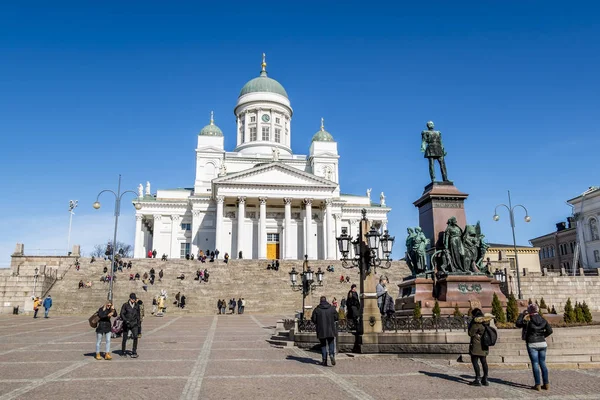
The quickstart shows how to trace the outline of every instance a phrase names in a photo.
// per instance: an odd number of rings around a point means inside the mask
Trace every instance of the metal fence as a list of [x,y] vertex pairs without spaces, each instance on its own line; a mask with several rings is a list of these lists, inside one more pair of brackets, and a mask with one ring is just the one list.
[[[356,328],[354,320],[340,319],[342,320],[337,321],[337,332],[347,332],[356,331]],[[298,328],[299,332],[315,332],[316,328],[315,324],[309,319],[305,319],[301,320],[298,320]]]

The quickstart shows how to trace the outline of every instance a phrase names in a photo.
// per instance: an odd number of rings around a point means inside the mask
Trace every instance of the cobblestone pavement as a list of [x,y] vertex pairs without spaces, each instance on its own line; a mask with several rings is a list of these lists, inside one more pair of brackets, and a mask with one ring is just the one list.
[[84,317],[58,317],[34,319],[23,316],[0,316],[0,400],[17,399],[166,399],[366,399],[536,399],[540,398],[561,400],[580,399],[600,399],[600,370],[551,370],[551,391],[538,393],[531,390],[532,376],[529,370],[491,369],[491,386],[477,388],[466,385],[472,377],[469,366],[452,364],[439,360],[339,355],[336,367],[323,367],[317,364],[321,355],[293,348],[280,348],[266,343],[278,317],[265,315],[227,315],[223,316],[146,317],[143,326],[143,336],[139,342],[139,359],[119,358],[120,339],[113,339],[112,348],[116,353],[112,361],[94,360],[95,334]]

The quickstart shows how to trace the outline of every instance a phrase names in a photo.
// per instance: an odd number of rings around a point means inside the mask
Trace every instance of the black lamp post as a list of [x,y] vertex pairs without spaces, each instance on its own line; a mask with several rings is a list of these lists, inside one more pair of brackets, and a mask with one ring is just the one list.
[[[317,273],[313,272],[311,268],[308,264],[307,255],[305,255],[305,259],[302,266],[302,272],[299,274],[293,266],[289,273],[292,290],[297,291],[302,291],[302,311],[299,319],[304,320],[305,300],[310,293],[311,291],[316,290],[317,286],[322,286],[323,282],[323,271],[318,267]],[[298,284],[298,274],[301,280],[301,285]],[[316,274],[317,281],[315,285],[314,275]]]
[[[395,239],[395,237],[389,235],[387,229],[382,236],[373,226],[366,232],[368,221],[366,217],[366,209],[362,209],[362,218],[358,236],[354,241],[344,229],[341,234],[337,239],[339,249],[342,256],[342,266],[348,269],[355,268],[359,268],[360,276],[360,292],[363,300],[368,298],[365,295],[365,280],[372,270],[375,274],[377,267],[386,269],[390,268],[392,259],[390,257]],[[348,259],[350,244],[354,249],[354,258],[351,260]],[[383,265],[378,253],[380,244],[385,259]],[[361,303],[361,317],[365,307],[364,300]],[[375,318],[371,314],[370,319]],[[376,302],[376,296],[373,300]],[[361,328],[360,332],[364,331]]]

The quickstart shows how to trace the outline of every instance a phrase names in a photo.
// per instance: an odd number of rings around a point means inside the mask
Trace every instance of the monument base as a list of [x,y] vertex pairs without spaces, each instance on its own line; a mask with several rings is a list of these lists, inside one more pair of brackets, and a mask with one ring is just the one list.
[[492,306],[493,294],[496,293],[503,307],[506,307],[507,299],[500,289],[500,282],[490,277],[483,275],[450,275],[435,282],[431,279],[421,278],[411,278],[399,284],[399,295],[395,305],[397,315],[413,315],[413,310],[418,302],[421,307],[421,316],[433,316],[433,308],[437,299],[441,312],[441,316],[453,315],[457,306],[461,313],[466,314],[469,309],[480,308],[484,312],[491,312]]

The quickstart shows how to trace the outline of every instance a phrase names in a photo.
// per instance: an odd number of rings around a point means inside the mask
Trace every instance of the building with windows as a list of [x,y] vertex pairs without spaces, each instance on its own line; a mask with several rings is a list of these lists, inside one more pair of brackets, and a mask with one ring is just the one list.
[[[575,253],[577,249],[577,233],[573,217],[569,217],[566,222],[561,222],[556,224],[556,231],[530,240],[531,244],[539,248],[539,261],[542,268],[546,268],[550,271],[559,271],[562,267],[568,271],[572,271],[575,260]],[[577,269],[581,266],[580,260],[577,260]]]
[[259,76],[247,82],[240,91],[234,111],[236,119],[236,146],[231,152],[224,149],[224,133],[215,123],[212,113],[209,124],[200,131],[197,139],[195,180],[190,188],[160,189],[154,194],[147,183],[145,192],[140,184],[138,200],[143,207],[136,212],[135,243],[135,257],[143,257],[150,249],[174,258],[209,250],[218,249],[222,257],[227,252],[232,258],[269,259],[303,259],[305,254],[310,259],[340,259],[335,238],[344,230],[353,236],[358,233],[361,210],[366,208],[368,217],[380,231],[386,230],[389,209],[382,192],[377,202],[372,202],[370,189],[362,196],[342,194],[339,185],[339,156],[336,142],[321,120],[320,128],[312,137],[308,155],[294,154],[291,148],[292,122],[293,111],[287,92],[280,83],[268,76],[264,58]]
[[568,200],[568,203],[573,206],[574,217],[577,222],[576,228],[578,241],[580,249],[580,263],[583,269],[595,269],[600,268],[600,187],[593,186],[580,195],[572,199]]

